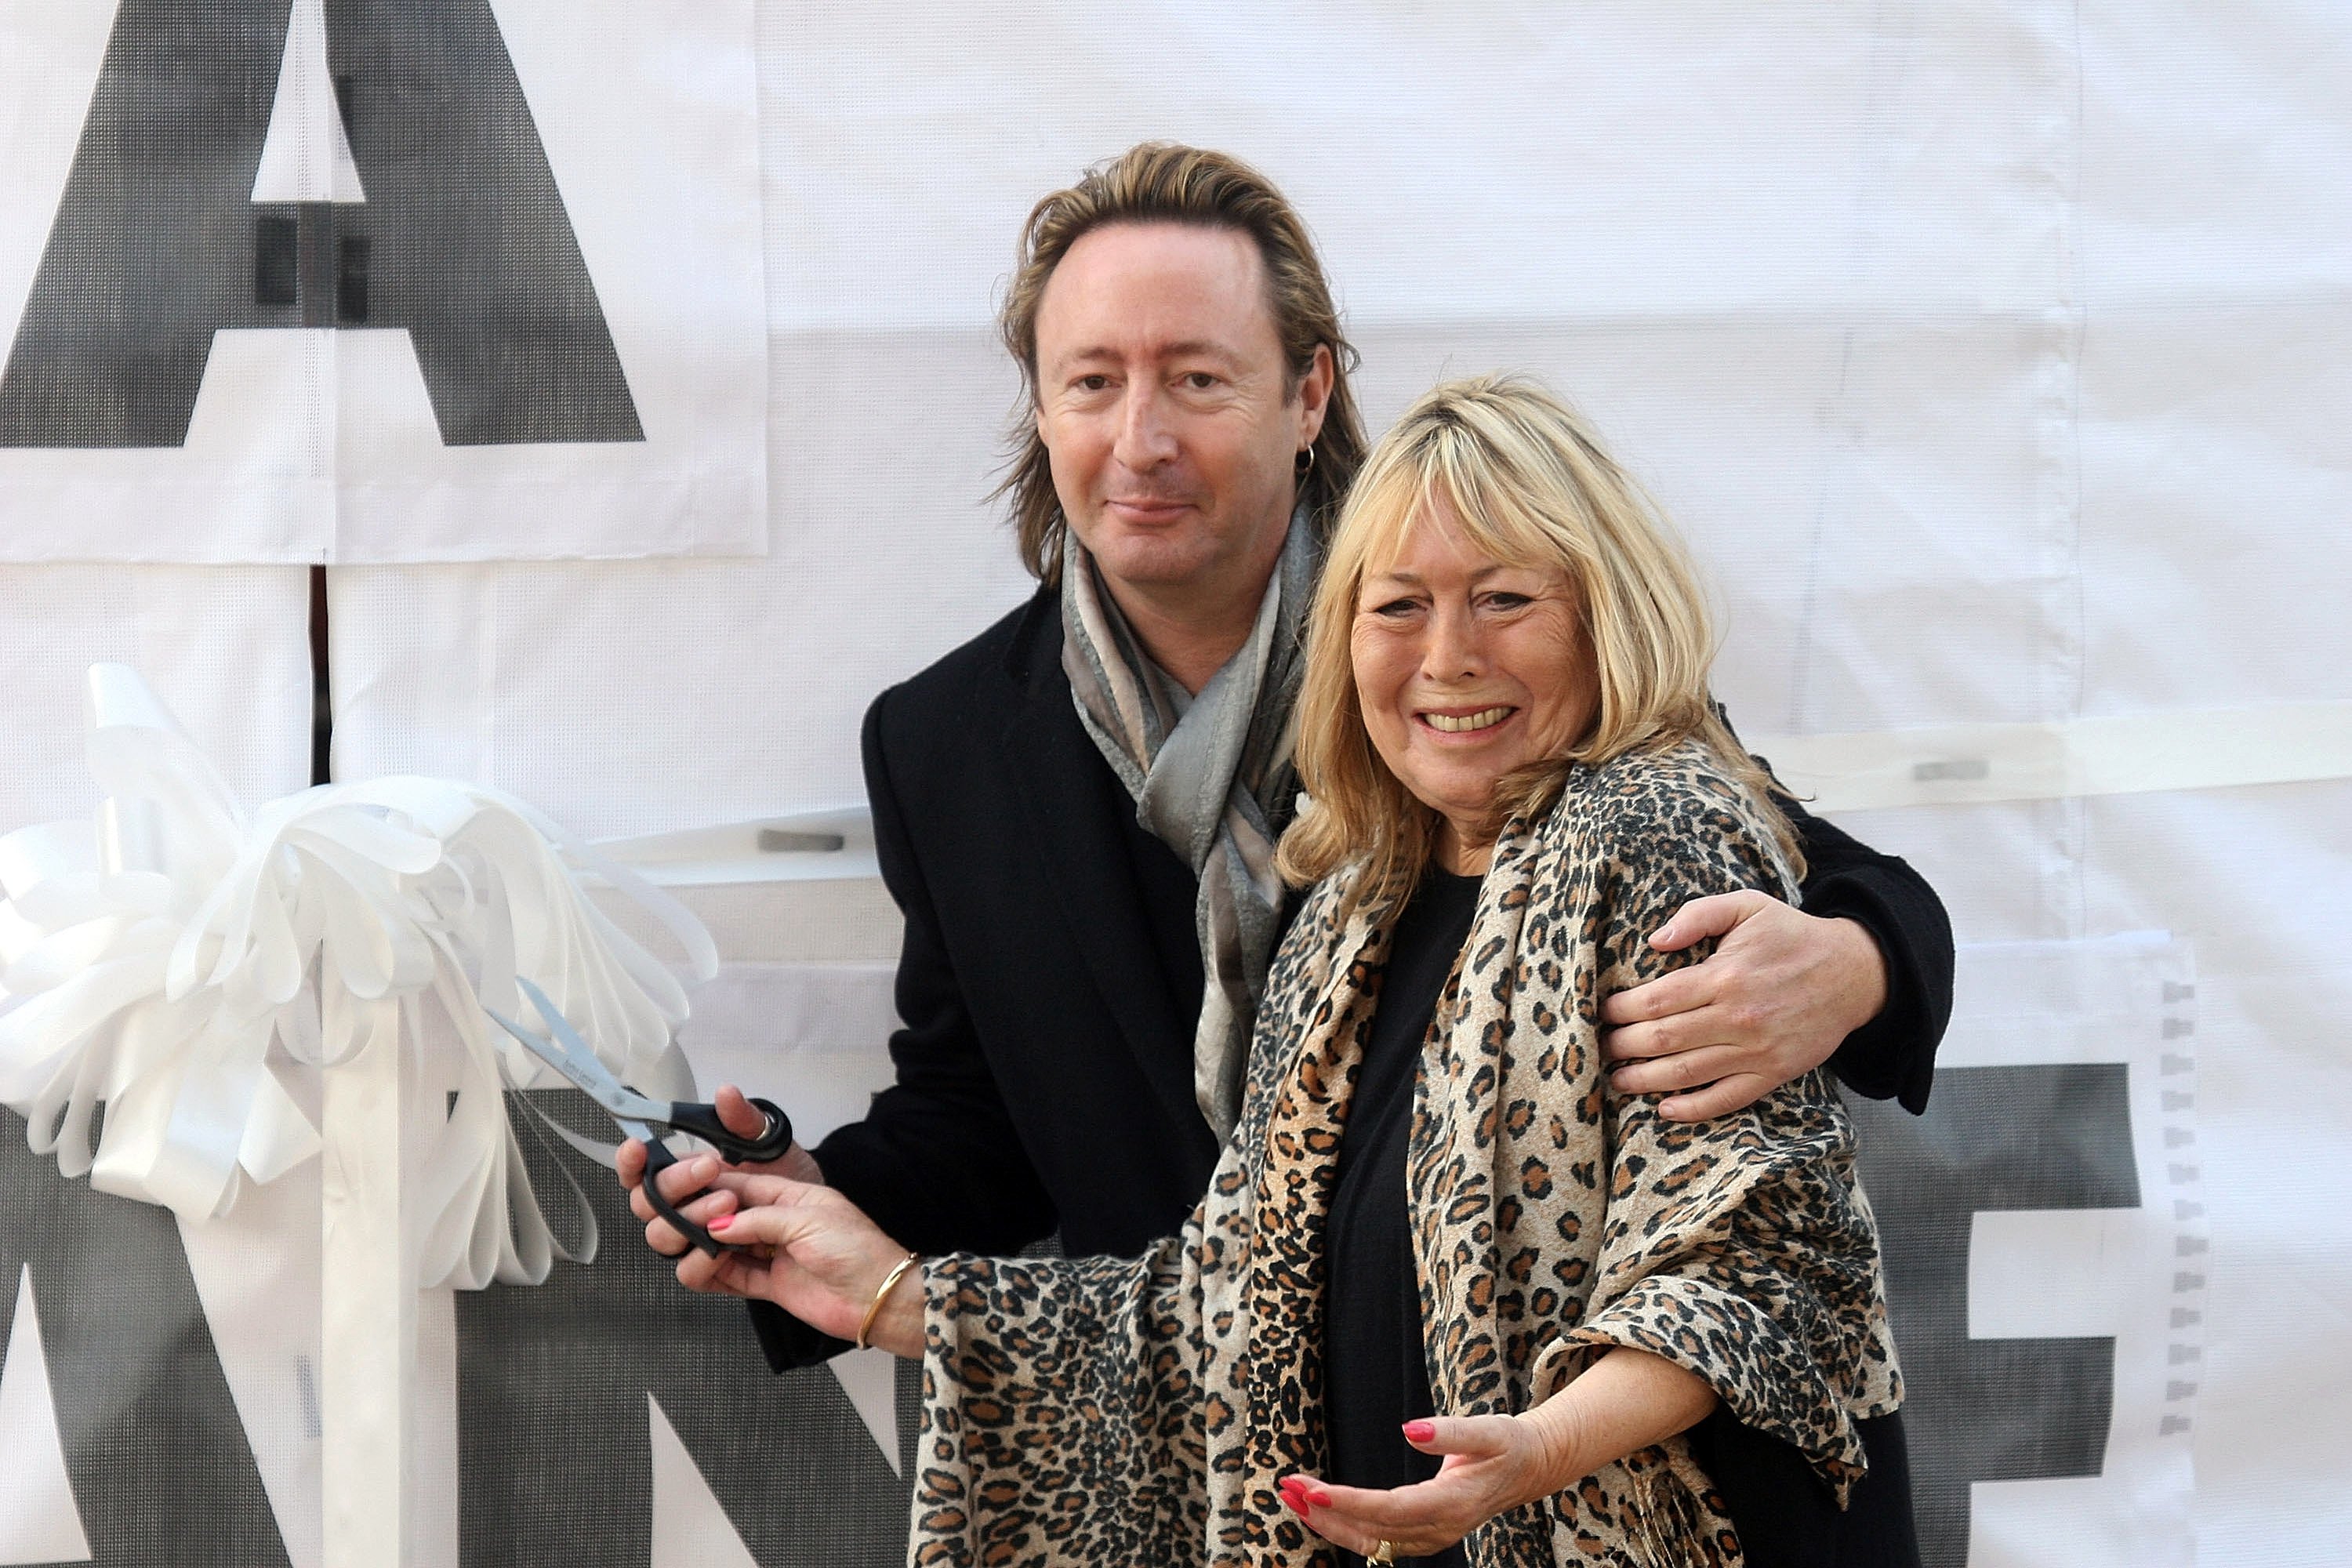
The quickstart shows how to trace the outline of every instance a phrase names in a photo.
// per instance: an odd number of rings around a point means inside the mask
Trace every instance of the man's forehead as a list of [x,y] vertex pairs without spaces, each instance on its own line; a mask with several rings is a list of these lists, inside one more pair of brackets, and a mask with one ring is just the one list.
[[1107,225],[1075,243],[1046,282],[1037,316],[1038,353],[1057,362],[1087,357],[1251,356],[1278,348],[1263,260],[1252,237],[1233,229],[1159,223]]
[[1241,357],[1241,345],[1228,340],[1202,337],[1156,338],[1136,333],[1123,333],[1110,339],[1085,338],[1055,346],[1052,355],[1057,363],[1078,363],[1141,357],[1159,360],[1234,359]]

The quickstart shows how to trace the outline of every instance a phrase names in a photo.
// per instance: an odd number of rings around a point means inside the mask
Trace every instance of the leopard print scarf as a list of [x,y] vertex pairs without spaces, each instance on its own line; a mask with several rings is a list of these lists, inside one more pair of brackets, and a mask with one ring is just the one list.
[[[1599,1000],[1692,958],[1653,952],[1644,938],[1685,898],[1747,886],[1790,893],[1788,871],[1747,792],[1698,747],[1689,744],[1577,772],[1544,822],[1511,827],[1497,843],[1471,932],[1425,1041],[1407,1170],[1424,1338],[1438,1409],[1451,1415],[1523,1412],[1565,1387],[1597,1353],[1625,1344],[1670,1359],[1703,1377],[1738,1420],[1794,1444],[1842,1496],[1863,1473],[1854,1419],[1895,1409],[1901,1386],[1884,1310],[1874,1226],[1853,1170],[1852,1126],[1825,1078],[1813,1072],[1735,1114],[1696,1125],[1661,1121],[1651,1099],[1615,1092],[1600,1056]],[[1280,1505],[1281,1477],[1321,1470],[1322,1300],[1327,1287],[1321,1240],[1339,1142],[1380,990],[1392,917],[1369,910],[1340,922],[1338,878],[1311,894],[1272,966],[1237,1133],[1186,1231],[1137,1260],[939,1259],[927,1268],[926,1428],[919,1449],[914,1563],[1329,1565],[1333,1551]],[[1476,1564],[1735,1565],[1741,1551],[1722,1504],[1680,1437],[1642,1450],[1472,1532],[1465,1552]]]

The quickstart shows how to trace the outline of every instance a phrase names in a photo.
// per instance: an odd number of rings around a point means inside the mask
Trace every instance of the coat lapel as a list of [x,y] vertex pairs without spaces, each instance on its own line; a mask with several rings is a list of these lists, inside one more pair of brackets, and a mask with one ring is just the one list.
[[[1029,830],[1056,890],[1070,935],[1147,1079],[1178,1126],[1205,1125],[1193,1096],[1192,1043],[1195,1022],[1169,993],[1118,815],[1134,807],[1077,721],[1068,689],[1056,663],[1024,683],[1026,699],[1005,736],[1010,771],[1019,782]],[[1058,621],[1039,632],[1052,631],[1057,646]],[[1033,659],[1049,657],[1033,645]]]

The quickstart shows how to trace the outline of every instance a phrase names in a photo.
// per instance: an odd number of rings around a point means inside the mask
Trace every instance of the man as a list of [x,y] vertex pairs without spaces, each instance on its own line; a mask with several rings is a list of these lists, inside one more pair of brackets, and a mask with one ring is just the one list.
[[[1240,1050],[1286,905],[1269,860],[1296,801],[1287,752],[1300,619],[1326,534],[1365,446],[1347,377],[1352,358],[1305,226],[1261,175],[1220,153],[1147,143],[1038,204],[1003,312],[1003,338],[1027,379],[1032,410],[1007,489],[1038,594],[997,625],[874,702],[864,729],[864,760],[884,879],[907,919],[892,1052],[898,1077],[865,1118],[772,1168],[835,1187],[915,1251],[1011,1253],[1056,1234],[1067,1254],[1130,1254],[1179,1227],[1202,1192],[1236,1107]],[[1802,912],[1753,892],[1694,900],[1653,939],[1663,950],[1722,938],[1706,961],[1608,1002],[1619,1081],[1629,1091],[1671,1091],[1664,1114],[1696,1120],[1734,1109],[1825,1060],[1859,1092],[1923,1108],[1951,994],[1950,932],[1937,898],[1906,866],[1792,808],[1811,864]],[[753,1317],[772,1365],[803,1364],[841,1347],[757,1300]],[[633,1191],[653,1246],[677,1255],[684,1241]],[[756,1132],[759,1114],[726,1089],[721,1113]],[[680,1280],[713,1289],[709,1260],[686,1253]],[[687,1211],[701,1219],[732,1208],[731,1194],[710,1194]],[[692,1189],[690,1163],[663,1178],[673,1197]],[[643,1152],[626,1148],[623,1181],[641,1181]]]

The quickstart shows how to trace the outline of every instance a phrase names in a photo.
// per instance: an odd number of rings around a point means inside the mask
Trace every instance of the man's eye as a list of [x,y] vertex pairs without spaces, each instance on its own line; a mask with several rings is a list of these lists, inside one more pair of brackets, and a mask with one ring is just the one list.
[[1217,384],[1218,379],[1213,374],[1202,372],[1195,372],[1188,374],[1184,378],[1185,384],[1194,390],[1210,390]]
[[1073,384],[1076,390],[1087,392],[1098,392],[1108,388],[1109,382],[1107,376],[1097,374],[1079,377]]

